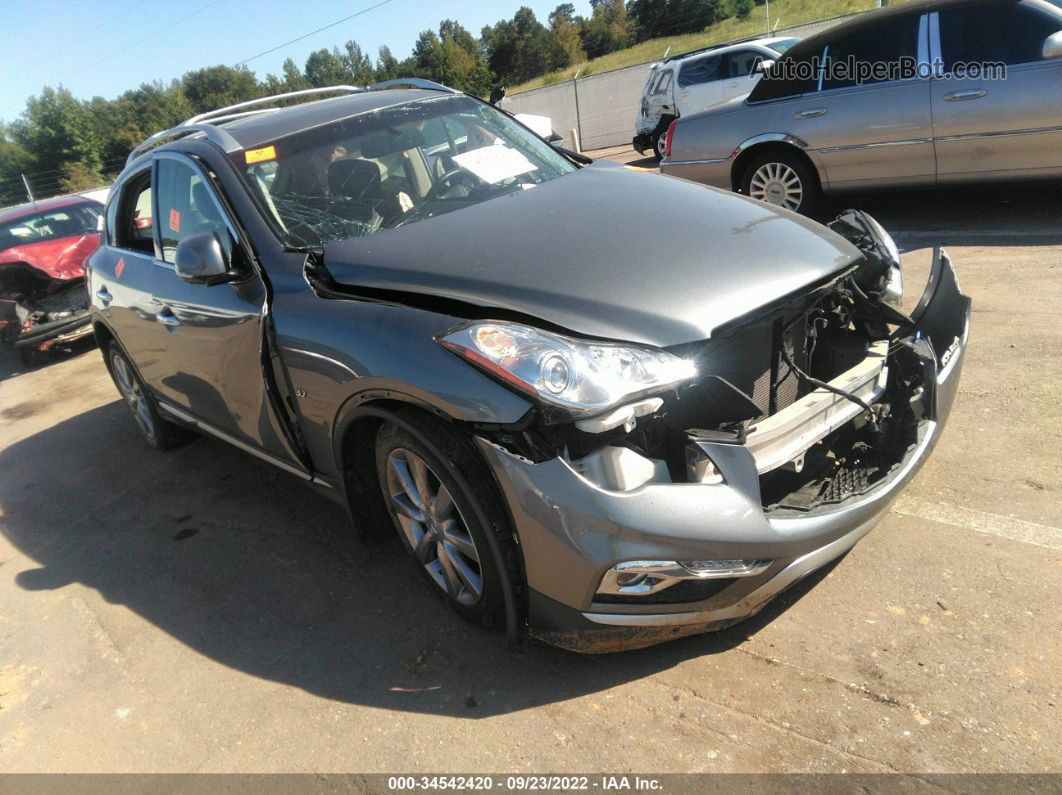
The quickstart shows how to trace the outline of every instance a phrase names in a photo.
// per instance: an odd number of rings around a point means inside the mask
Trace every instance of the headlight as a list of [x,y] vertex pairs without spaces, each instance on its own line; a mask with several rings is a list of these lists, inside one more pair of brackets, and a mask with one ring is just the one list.
[[552,405],[561,407],[574,414],[588,414],[604,410],[636,397],[676,385],[696,376],[694,364],[661,350],[643,347],[584,341],[513,323],[477,321],[461,327],[439,338],[441,344],[499,379]]
[[877,263],[880,267],[872,272],[873,283],[861,285],[866,289],[870,289],[879,294],[881,301],[899,309],[903,292],[903,280],[900,255],[896,242],[875,218],[863,211],[849,209],[828,226],[856,245],[868,258],[872,263]]

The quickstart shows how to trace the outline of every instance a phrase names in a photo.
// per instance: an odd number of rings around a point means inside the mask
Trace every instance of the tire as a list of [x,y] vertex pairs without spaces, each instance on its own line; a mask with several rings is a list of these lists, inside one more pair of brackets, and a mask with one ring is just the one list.
[[437,594],[443,597],[455,613],[474,623],[498,630],[506,628],[506,591],[515,595],[515,584],[522,582],[515,545],[505,511],[493,487],[489,471],[469,442],[440,422],[418,412],[402,416],[410,427],[386,421],[377,432],[375,451],[377,475],[386,509],[403,545]]
[[665,132],[653,134],[652,139],[653,152],[654,159],[659,163],[664,157]]
[[108,369],[117,389],[129,408],[142,435],[148,443],[159,449],[170,449],[180,446],[195,437],[195,433],[187,428],[162,418],[158,410],[156,401],[131,363],[124,352],[117,343],[111,341],[107,353]]
[[817,175],[804,158],[794,153],[776,149],[754,157],[745,170],[741,182],[741,192],[750,197],[786,208],[805,215],[811,215],[817,207],[821,190]]

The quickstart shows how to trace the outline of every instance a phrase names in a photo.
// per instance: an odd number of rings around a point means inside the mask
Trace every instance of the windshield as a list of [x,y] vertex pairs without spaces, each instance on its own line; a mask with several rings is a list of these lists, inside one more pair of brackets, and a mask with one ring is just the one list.
[[0,250],[20,245],[31,244],[96,232],[100,206],[86,203],[64,207],[22,217],[6,223],[0,223]]
[[252,190],[257,194],[288,247],[321,248],[330,241],[370,235],[380,230],[394,228],[536,186],[575,170],[576,166],[528,130],[494,108],[469,97],[448,95],[427,100],[423,99],[365,113],[279,139],[233,156]]
[[782,55],[801,40],[798,38],[790,38],[771,43],[766,46]]

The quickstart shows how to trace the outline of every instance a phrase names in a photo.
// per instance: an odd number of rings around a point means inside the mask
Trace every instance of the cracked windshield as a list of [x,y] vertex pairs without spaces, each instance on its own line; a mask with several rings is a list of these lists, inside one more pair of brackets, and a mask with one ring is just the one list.
[[237,162],[289,247],[317,249],[334,240],[360,237],[459,209],[535,186],[575,170],[575,165],[504,113],[466,96],[446,96],[426,102],[408,103],[363,114],[286,137],[235,155]]

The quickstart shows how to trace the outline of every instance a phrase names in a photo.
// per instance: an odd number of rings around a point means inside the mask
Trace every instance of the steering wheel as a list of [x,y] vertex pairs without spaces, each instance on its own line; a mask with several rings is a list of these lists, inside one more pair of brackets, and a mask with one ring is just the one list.
[[483,182],[483,180],[471,172],[466,169],[458,167],[447,171],[437,178],[425,195],[423,201],[439,198],[438,194],[441,186],[449,184],[456,176],[469,175],[479,182]]

